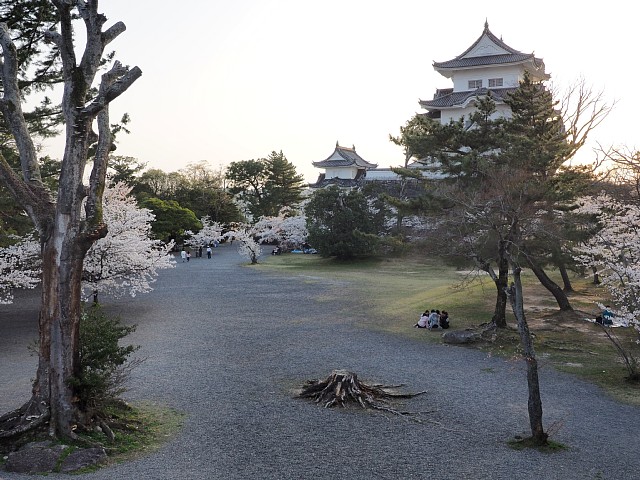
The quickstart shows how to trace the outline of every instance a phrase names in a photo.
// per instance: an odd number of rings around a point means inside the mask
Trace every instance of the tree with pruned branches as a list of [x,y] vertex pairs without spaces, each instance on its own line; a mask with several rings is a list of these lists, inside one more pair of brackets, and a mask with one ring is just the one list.
[[[42,33],[61,68],[64,85],[61,104],[66,139],[57,192],[52,193],[42,181],[34,138],[28,128],[27,116],[23,109],[24,92],[21,88],[22,77],[29,71],[20,56],[21,30],[8,23],[0,23],[0,77],[3,88],[0,98],[0,110],[20,156],[21,174],[17,174],[4,158],[0,156],[0,178],[34,223],[40,237],[42,260],[42,288],[39,341],[39,360],[31,398],[20,408],[0,418],[0,441],[10,439],[37,428],[44,427],[51,437],[74,438],[76,426],[83,425],[83,416],[77,403],[72,380],[79,372],[79,324],[81,312],[81,286],[84,256],[94,243],[108,233],[108,226],[104,220],[102,200],[108,164],[108,157],[113,141],[109,120],[109,105],[127,90],[142,74],[138,67],[128,68],[116,60],[106,67],[105,47],[125,31],[125,25],[119,21],[107,27],[107,17],[99,12],[97,0],[50,0],[55,21],[54,27]],[[85,44],[79,49],[74,41],[78,24],[84,27]],[[93,159],[88,185],[83,182],[85,169],[91,151]]]

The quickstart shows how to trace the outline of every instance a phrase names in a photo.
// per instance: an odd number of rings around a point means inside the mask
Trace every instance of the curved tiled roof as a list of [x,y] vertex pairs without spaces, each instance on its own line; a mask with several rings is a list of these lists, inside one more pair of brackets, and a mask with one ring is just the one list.
[[342,167],[358,166],[366,169],[371,168],[376,168],[377,164],[370,163],[363,159],[360,155],[356,153],[355,148],[349,148],[340,146],[336,143],[336,147],[333,153],[323,161],[312,162],[315,167],[323,168]]
[[443,108],[448,107],[461,106],[468,102],[472,98],[479,96],[486,96],[490,91],[492,96],[497,102],[501,102],[505,98],[508,93],[514,92],[517,88],[515,87],[508,87],[510,88],[493,89],[481,88],[470,91],[453,92],[448,94],[437,96],[432,100],[420,100],[419,104],[425,108]]
[[[519,63],[529,61],[533,62],[535,69],[545,68],[542,59],[535,57],[534,53],[528,54],[519,51],[511,47],[499,38],[494,35],[489,29],[488,22],[485,22],[484,30],[475,42],[461,54],[450,60],[442,62],[433,62],[434,69],[447,69],[471,67],[488,65],[507,64]],[[483,37],[487,38],[499,49],[501,49],[509,53],[478,56],[466,56],[482,41]]]
[[508,64],[520,63],[528,61],[532,61],[536,68],[540,68],[543,64],[542,60],[534,56],[534,54],[527,54],[519,53],[517,54],[503,54],[483,56],[463,58],[457,58],[444,62],[434,62],[433,64],[434,68],[439,69],[460,68],[489,65]]

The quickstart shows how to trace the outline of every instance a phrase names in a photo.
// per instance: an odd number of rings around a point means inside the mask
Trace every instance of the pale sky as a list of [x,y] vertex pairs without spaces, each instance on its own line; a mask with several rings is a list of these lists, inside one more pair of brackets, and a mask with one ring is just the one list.
[[[635,90],[640,70],[636,56],[639,7],[627,0],[617,0],[596,4],[570,0],[509,1],[345,0],[306,1],[302,0],[152,0],[103,0],[99,7],[111,23],[121,19],[128,28],[110,47],[124,64],[140,66],[144,75],[122,96],[112,104],[112,120],[127,112],[131,115],[131,134],[120,136],[117,154],[135,157],[152,167],[175,172],[189,163],[206,160],[214,169],[236,161],[266,157],[272,150],[282,151],[307,181],[315,181],[320,171],[311,164],[330,156],[337,140],[344,146],[354,146],[361,157],[382,167],[397,166],[403,162],[402,150],[388,141],[389,134],[398,135],[399,127],[420,110],[418,99],[431,99],[436,89],[452,87],[452,83],[432,70],[433,61],[446,61],[460,54],[481,35],[486,18],[493,33],[515,49],[542,57],[554,87],[564,88],[582,78],[597,91],[603,91],[608,103],[618,102],[607,120],[592,134],[592,141],[607,146],[640,147],[636,126],[639,104]],[[60,140],[47,143],[46,152],[57,159],[63,155]],[[591,160],[593,143],[583,148],[581,160]]]

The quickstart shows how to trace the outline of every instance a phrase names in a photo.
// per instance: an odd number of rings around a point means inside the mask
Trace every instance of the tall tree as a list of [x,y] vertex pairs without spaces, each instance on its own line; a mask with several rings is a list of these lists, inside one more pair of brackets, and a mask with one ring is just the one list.
[[276,216],[281,209],[285,207],[292,207],[300,203],[304,186],[304,177],[296,172],[295,166],[287,160],[282,151],[278,152],[273,151],[266,159],[265,203],[261,213],[268,216]]
[[[81,312],[81,283],[84,257],[94,242],[107,234],[107,228],[103,216],[102,199],[112,138],[109,121],[109,104],[126,91],[141,74],[139,67],[128,68],[115,61],[94,85],[99,70],[104,64],[104,51],[107,45],[126,29],[121,21],[103,30],[108,18],[98,12],[98,0],[51,0],[55,9],[58,29],[51,29],[44,33],[59,54],[64,82],[62,98],[66,142],[61,168],[57,198],[53,198],[43,182],[35,148],[22,107],[23,93],[20,88],[21,69],[19,52],[13,39],[16,35],[6,23],[0,24],[0,45],[2,49],[0,72],[3,88],[0,106],[4,120],[9,127],[20,156],[22,176],[16,175],[4,158],[0,157],[0,178],[29,215],[37,228],[41,242],[43,264],[38,367],[31,400],[10,416],[21,419],[10,428],[0,433],[0,438],[8,438],[47,424],[50,436],[74,438],[74,425],[82,425],[83,416],[74,400],[75,394],[72,380],[79,372],[78,354],[79,324]],[[74,18],[78,18],[84,26],[84,47],[75,46]],[[88,187],[82,184],[90,148],[95,145],[95,153]],[[92,128],[97,122],[97,134]]]
[[247,208],[246,214],[250,215],[254,221],[263,216],[276,216],[281,208],[294,206],[300,202],[304,188],[302,175],[297,174],[295,166],[287,160],[283,152],[272,151],[270,155],[266,158],[233,162],[227,167],[226,178],[229,183],[229,192],[243,205]]
[[117,155],[111,155],[108,164],[109,170],[107,176],[112,184],[124,183],[131,187],[135,187],[138,181],[138,175],[144,170],[146,163],[140,161],[134,157]]
[[263,201],[266,178],[266,164],[264,159],[253,160],[246,160],[233,162],[227,167],[226,178],[229,183],[228,189],[231,194],[235,196],[243,203],[247,205],[249,211],[244,213],[250,214],[256,218],[262,215],[261,205]]

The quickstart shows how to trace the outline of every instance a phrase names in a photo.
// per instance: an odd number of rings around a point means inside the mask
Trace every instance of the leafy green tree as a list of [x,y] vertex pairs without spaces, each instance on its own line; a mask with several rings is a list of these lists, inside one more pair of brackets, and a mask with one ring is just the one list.
[[295,166],[287,160],[282,151],[278,152],[273,151],[266,160],[266,179],[264,189],[265,193],[264,197],[264,206],[261,210],[261,216],[276,216],[281,209],[285,207],[293,207],[301,202],[304,185],[304,177],[296,172]]
[[233,162],[227,167],[226,174],[226,178],[229,183],[228,188],[229,192],[246,205],[252,215],[257,218],[261,215],[267,177],[267,166],[264,159],[253,160],[246,160]]
[[[62,81],[61,66],[59,58],[60,51],[54,44],[44,41],[45,36],[55,25],[58,19],[56,10],[51,0],[0,0],[0,22],[6,23],[13,35],[12,39],[16,49],[17,70],[16,74],[21,95],[26,96],[38,92],[44,92]],[[31,136],[43,138],[54,136],[58,133],[58,128],[63,122],[60,105],[53,105],[49,97],[45,95],[42,100],[29,111],[23,113]],[[15,146],[5,118],[0,121],[0,139],[2,144]]]
[[138,182],[138,176],[143,171],[147,164],[135,158],[130,156],[110,155],[109,160],[109,169],[108,176],[111,183],[114,184],[123,183],[131,187],[135,187]]
[[211,169],[206,161],[190,164],[181,172],[182,180],[179,184],[174,197],[181,205],[193,211],[198,218],[209,217],[212,221],[220,223],[231,223],[243,220],[243,216],[231,197],[224,189],[224,181],[222,173]]
[[304,185],[303,176],[297,173],[294,165],[288,161],[282,151],[278,152],[272,151],[268,157],[255,160],[232,162],[227,169],[226,178],[229,183],[229,192],[235,196],[242,204],[246,205],[248,212],[256,219],[262,216],[276,216],[283,207],[291,207],[300,202]]
[[173,240],[177,243],[181,243],[184,239],[184,234],[186,230],[197,231],[202,228],[202,224],[192,211],[179,205],[176,201],[170,200],[163,200],[156,198],[149,198],[141,202],[141,207],[150,209],[156,217],[152,225],[152,232],[155,238],[167,242]]
[[139,200],[150,197],[156,197],[162,199],[170,199],[168,198],[174,194],[170,192],[168,174],[161,169],[153,168],[145,171],[139,176],[137,184],[134,188],[134,193]]
[[187,165],[183,171],[167,173],[159,169],[151,169],[141,174],[135,187],[134,192],[139,201],[144,201],[149,198],[157,198],[165,201],[170,200],[177,202],[183,207],[193,211],[198,218],[209,217],[212,221],[222,223],[231,223],[243,220],[243,216],[232,198],[223,186],[223,177],[221,173],[212,170],[205,161]]
[[379,244],[379,234],[382,229],[381,218],[378,211],[372,211],[366,197],[361,193],[354,190],[347,192],[335,186],[317,190],[313,195],[305,208],[305,212],[307,219],[308,241],[322,256],[329,257],[334,256],[339,259],[343,260],[361,256],[367,256],[375,253]]

